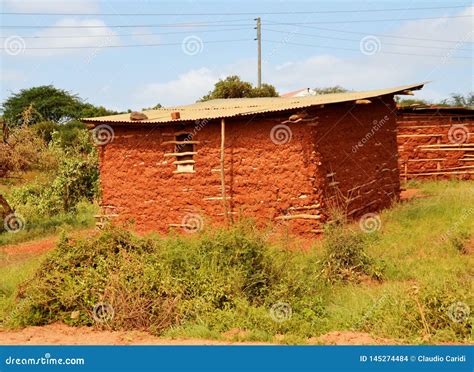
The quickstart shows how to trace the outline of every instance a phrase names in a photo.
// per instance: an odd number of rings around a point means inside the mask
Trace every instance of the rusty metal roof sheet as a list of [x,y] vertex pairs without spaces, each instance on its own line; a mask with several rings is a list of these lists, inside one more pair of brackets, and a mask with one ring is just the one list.
[[[408,85],[384,89],[359,92],[350,92],[301,97],[294,97],[288,98],[284,97],[252,98],[219,99],[196,103],[189,105],[142,111],[149,118],[145,120],[131,120],[129,113],[123,114],[81,119],[86,123],[99,124],[103,123],[114,124],[167,124],[171,123],[201,120],[206,120],[275,112],[321,105],[332,104],[372,98],[386,95],[401,94],[409,94],[409,91],[421,89],[425,83]],[[171,112],[180,112],[180,119],[172,119]]]

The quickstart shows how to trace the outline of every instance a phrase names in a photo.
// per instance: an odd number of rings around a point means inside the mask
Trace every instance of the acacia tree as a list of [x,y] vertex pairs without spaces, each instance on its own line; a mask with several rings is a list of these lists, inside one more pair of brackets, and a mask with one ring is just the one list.
[[9,127],[25,125],[30,125],[46,121],[61,124],[83,117],[90,117],[107,115],[111,115],[117,113],[100,106],[98,107],[88,103],[84,102],[76,95],[64,90],[55,87],[51,85],[39,86],[21,90],[17,93],[12,94],[1,106],[3,113],[3,119]]
[[239,76],[234,75],[226,78],[227,79],[220,80],[215,84],[214,89],[200,99],[200,101],[205,101],[213,99],[240,98],[267,97],[277,97],[278,94],[274,86],[268,84],[264,84],[259,88],[254,86],[250,83],[242,80]]
[[441,103],[456,106],[464,106],[462,107],[470,106],[474,106],[474,92],[470,92],[464,96],[464,95],[457,93],[452,93],[450,99],[443,100]]

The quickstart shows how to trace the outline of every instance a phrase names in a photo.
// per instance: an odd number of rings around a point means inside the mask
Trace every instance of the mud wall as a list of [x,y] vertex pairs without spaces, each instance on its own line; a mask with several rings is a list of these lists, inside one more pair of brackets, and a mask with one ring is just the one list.
[[[221,195],[220,150],[221,133],[220,121],[202,121],[183,126],[151,127],[134,128],[114,125],[114,140],[100,149],[100,167],[102,194],[102,204],[109,213],[118,215],[116,220],[122,222],[133,220],[138,231],[157,230],[164,233],[171,228],[186,229],[190,225],[201,227],[208,224],[220,224],[225,221],[223,200]],[[316,172],[316,163],[308,128],[297,123],[288,123],[281,127],[275,127],[288,119],[288,114],[266,118],[252,117],[237,120],[225,119],[225,191],[229,219],[236,220],[243,217],[253,217],[260,226],[277,220],[295,233],[304,233],[311,229],[315,220],[297,220],[275,219],[292,213],[300,207],[315,205],[317,201],[312,188],[312,181]],[[166,155],[175,152],[175,145],[166,143],[174,139],[176,132],[191,132],[194,143],[194,173],[176,173],[175,157]]]
[[396,123],[395,106],[392,95],[379,98],[371,99],[371,103],[367,104],[346,103],[343,110],[331,105],[322,113],[321,122],[328,124],[315,127],[314,140],[321,157],[320,178],[324,180],[323,194],[325,195],[325,206],[329,213],[334,207],[345,212],[350,218],[356,218],[366,213],[378,211],[383,208],[389,207],[393,200],[398,199],[400,190],[396,136]]
[[404,180],[419,178],[445,179],[449,178],[474,179],[474,112],[467,110],[452,111],[444,110],[406,110],[398,110],[398,138],[400,177]]

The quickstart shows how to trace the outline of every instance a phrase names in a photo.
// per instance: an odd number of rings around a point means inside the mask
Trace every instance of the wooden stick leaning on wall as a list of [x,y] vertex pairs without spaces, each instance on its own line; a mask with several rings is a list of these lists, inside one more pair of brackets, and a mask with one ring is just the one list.
[[224,168],[225,162],[224,164],[225,156],[225,120],[223,117],[221,120],[221,147],[220,152],[221,178],[221,194],[223,203],[224,213],[224,220],[227,225],[228,223],[228,216],[227,203],[225,191],[225,172]]

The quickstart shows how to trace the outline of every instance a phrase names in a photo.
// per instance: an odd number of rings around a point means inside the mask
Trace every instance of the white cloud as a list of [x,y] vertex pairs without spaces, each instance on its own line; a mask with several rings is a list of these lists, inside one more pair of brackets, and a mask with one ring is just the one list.
[[63,12],[80,13],[85,13],[99,10],[99,0],[21,0],[3,0],[4,7],[10,11],[23,12],[53,12],[59,13]]
[[[3,52],[16,58],[23,56],[53,56],[71,54],[84,54],[88,60],[99,52],[103,46],[114,45],[120,45],[120,39],[116,32],[106,26],[104,22],[96,19],[80,20],[70,18],[66,18],[59,21],[49,28],[43,29],[25,37],[20,36],[13,34],[5,35],[4,46],[5,50]],[[84,47],[87,46],[97,46],[94,48],[88,48],[72,49],[76,47]],[[61,48],[68,47],[64,49],[34,49],[37,48]],[[98,28],[83,28],[89,26],[100,27]],[[69,27],[79,26],[81,28],[69,28]],[[59,26],[67,28],[54,28]]]
[[218,75],[207,68],[201,68],[192,70],[178,76],[178,78],[165,83],[155,83],[149,84],[141,88],[133,95],[132,100],[137,108],[150,107],[160,103],[165,106],[193,103],[210,90],[218,79]]

